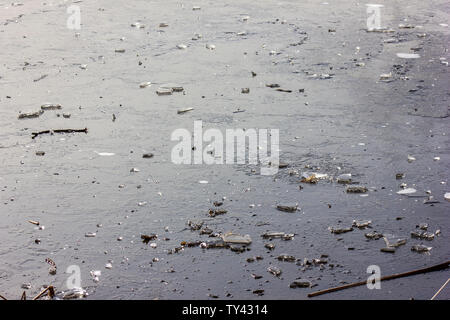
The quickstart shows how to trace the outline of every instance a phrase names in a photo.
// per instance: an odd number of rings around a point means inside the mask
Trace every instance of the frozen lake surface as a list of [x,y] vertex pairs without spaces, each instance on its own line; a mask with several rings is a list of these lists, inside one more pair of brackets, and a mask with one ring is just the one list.
[[[380,1],[383,32],[367,32],[366,3],[355,1],[203,1],[57,1],[49,2],[22,0],[20,5],[0,0],[0,295],[19,299],[25,283],[32,284],[26,295],[35,296],[43,285],[54,285],[58,291],[67,290],[68,266],[79,266],[82,285],[93,299],[307,299],[307,293],[368,278],[367,267],[379,265],[382,276],[430,266],[450,259],[450,204],[443,196],[450,191],[449,90],[448,55],[450,6],[447,1]],[[272,176],[261,176],[256,165],[177,165],[171,162],[171,132],[182,127],[192,132],[196,120],[201,120],[205,129],[279,129],[280,161],[289,165]],[[369,290],[364,286],[322,296],[313,299],[429,299],[448,278],[448,270],[381,283],[381,290]],[[241,253],[225,248],[203,249],[198,245],[168,254],[183,243],[218,239],[190,229],[187,222],[202,223],[217,234],[233,233],[251,236],[252,243]],[[336,176],[351,172],[353,181],[369,190],[364,194],[346,193],[348,185],[337,183]],[[384,239],[370,240],[364,235],[375,230],[391,241],[408,240],[393,253],[379,251],[386,246]],[[75,30],[67,27],[69,5],[81,8],[81,29]],[[337,234],[328,231],[329,227],[349,228],[353,221],[371,220],[370,228]],[[62,109],[44,111],[38,118],[18,119],[19,113],[38,112],[44,103],[60,104]],[[32,139],[32,131],[88,128],[88,133],[42,134]],[[328,177],[313,184],[300,182],[303,172],[327,173]],[[433,240],[416,239],[410,235],[421,224],[427,224]],[[263,238],[262,234],[273,231],[296,235],[289,240]],[[185,89],[166,96],[155,92],[167,83]],[[310,281],[313,288],[289,288],[298,277]],[[410,250],[419,243],[432,248],[428,254]],[[298,204],[296,212],[279,211],[276,206]],[[56,262],[57,274],[50,275],[47,257]],[[156,234],[158,238],[143,244],[140,235]],[[418,191],[408,195],[396,194],[403,186]],[[210,217],[209,209],[227,209],[227,213]],[[267,271],[272,265],[283,272],[277,277]],[[294,256],[294,262],[277,260],[280,255]],[[287,93],[265,85],[278,83]],[[96,282],[89,271],[102,271]],[[438,298],[449,299],[449,287]],[[324,264],[311,261],[322,257]],[[179,115],[178,110],[194,108]],[[43,228],[27,222],[38,221]],[[253,293],[264,289],[262,297]],[[273,250],[264,247],[271,242]]]

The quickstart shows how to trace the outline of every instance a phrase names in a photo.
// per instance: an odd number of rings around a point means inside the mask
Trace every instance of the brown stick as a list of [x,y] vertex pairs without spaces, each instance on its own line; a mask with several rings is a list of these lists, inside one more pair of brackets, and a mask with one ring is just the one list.
[[[403,273],[395,274],[383,277],[380,278],[380,281],[386,280],[390,280],[403,277],[424,273],[436,271],[443,270],[449,267],[450,260],[440,264],[431,267],[420,269],[415,270]],[[367,284],[367,281],[361,281],[341,286],[318,291],[308,294],[308,297],[314,297],[320,295],[345,289],[362,285]]]
[[39,135],[45,134],[56,133],[68,133],[81,132],[88,133],[88,129],[86,128],[82,129],[64,129],[46,130],[38,132],[32,132],[32,139],[33,139]]
[[48,297],[49,295],[50,299],[53,299],[55,295],[55,291],[53,286],[49,286]]
[[54,294],[54,290],[53,286],[48,286],[48,287],[44,289],[36,296],[31,300],[36,300],[43,296],[48,290],[53,296]]
[[8,300],[6,298],[1,295],[0,294],[0,299],[4,300]]
[[434,299],[444,288],[450,281],[450,277],[440,288],[433,296],[430,300],[434,300]]

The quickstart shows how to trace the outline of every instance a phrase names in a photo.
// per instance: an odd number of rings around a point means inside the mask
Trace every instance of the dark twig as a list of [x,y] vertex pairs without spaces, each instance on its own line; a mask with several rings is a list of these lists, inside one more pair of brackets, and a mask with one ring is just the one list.
[[[403,277],[424,273],[436,271],[443,270],[449,267],[450,263],[450,260],[440,264],[431,267],[420,269],[415,270],[403,273],[395,274],[383,277],[380,278],[380,281],[386,280],[390,280]],[[367,284],[367,281],[360,281],[362,282],[357,282],[337,287],[327,289],[315,292],[308,294],[308,297],[313,297],[324,294],[332,292],[338,291],[349,288],[363,285]]]
[[38,132],[32,132],[32,139],[33,139],[39,135],[45,134],[62,133],[68,133],[83,132],[87,134],[88,133],[88,129],[86,128],[82,129],[64,129],[46,130]]
[[408,115],[415,116],[417,116],[425,118],[429,118],[442,119],[450,117],[450,114],[447,113],[446,115],[440,116],[425,115],[421,114],[415,114],[411,112],[408,112]]

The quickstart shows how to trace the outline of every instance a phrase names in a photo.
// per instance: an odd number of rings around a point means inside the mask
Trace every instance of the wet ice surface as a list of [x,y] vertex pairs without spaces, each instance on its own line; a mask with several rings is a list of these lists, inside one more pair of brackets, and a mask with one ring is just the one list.
[[[439,24],[448,23],[450,7],[440,0],[432,6],[422,1],[394,2],[383,1],[382,23],[395,33],[366,33],[366,5],[353,1],[290,1],[267,3],[232,1],[227,5],[211,1],[149,3],[145,1],[111,1],[80,2],[82,27],[80,31],[66,28],[68,2],[40,3],[25,0],[22,7],[0,2],[0,89],[0,217],[0,294],[19,298],[23,282],[32,284],[28,295],[37,294],[43,284],[52,284],[59,290],[66,290],[67,266],[80,265],[83,287],[88,289],[90,299],[203,299],[211,297],[246,299],[303,299],[312,291],[366,279],[368,265],[379,265],[383,276],[448,261],[449,202],[443,196],[449,191],[448,58],[449,29]],[[258,168],[245,165],[174,165],[170,160],[172,130],[182,127],[192,131],[194,120],[202,120],[204,128],[280,128],[281,161],[290,165],[274,176],[260,176]],[[448,272],[437,272],[382,283],[382,290],[369,290],[364,286],[322,296],[328,299],[429,299],[448,278]],[[191,247],[168,256],[167,251],[180,246],[181,241],[215,240],[188,228],[186,221],[203,222],[214,232],[251,235],[250,251],[239,254],[228,249]],[[332,177],[351,172],[352,180],[369,190],[364,194],[346,193],[346,185],[322,179],[315,184],[299,183],[304,171],[325,173]],[[382,252],[384,240],[368,240],[363,234],[374,231],[385,234],[392,242],[405,237],[408,242],[393,253]],[[286,254],[302,261],[328,255],[328,265],[306,267],[276,258]],[[31,133],[48,129],[88,127],[89,133],[43,135],[31,140]],[[19,112],[36,112],[45,103],[61,104],[64,109],[45,111],[39,118],[18,120]],[[427,223],[429,232],[442,231],[430,241],[410,237],[418,224]],[[332,234],[327,227],[349,228],[354,220],[371,220],[370,228]],[[184,87],[184,92],[161,97],[154,92],[166,83]],[[270,230],[296,234],[292,240],[264,239],[260,236]],[[208,212],[214,201],[223,201],[226,214],[210,217]],[[315,286],[311,288],[289,288],[290,283],[301,278]],[[418,191],[411,196],[397,194],[402,182]],[[416,243],[432,247],[430,254],[421,254],[410,250]],[[50,257],[58,267],[57,275],[50,275],[45,259]],[[275,206],[297,204],[300,209],[294,212],[278,211]],[[418,53],[421,58],[403,59],[396,53]],[[159,238],[143,244],[141,235],[157,234]],[[428,189],[439,203],[424,204]],[[280,92],[265,85],[275,83],[292,92]],[[266,270],[275,266],[283,271],[277,278]],[[91,270],[101,270],[98,283],[92,280]],[[379,81],[381,73],[393,75],[389,82]],[[41,230],[27,220],[38,220],[45,228]],[[399,23],[419,26],[411,29],[399,28]],[[180,115],[176,111],[189,108],[195,109]],[[396,180],[396,173],[405,173],[404,179]],[[241,88],[250,88],[249,94],[241,94]],[[153,158],[143,158],[144,153],[154,153]],[[146,28],[131,27],[138,21]],[[262,298],[252,292],[263,289]],[[251,262],[246,260],[256,256],[264,257]],[[273,251],[264,247],[273,242]],[[408,162],[408,154],[417,160]],[[441,297],[449,297],[448,289]],[[151,86],[139,87],[149,81]]]

